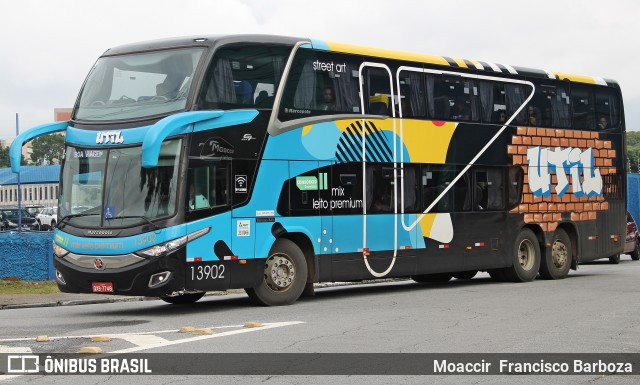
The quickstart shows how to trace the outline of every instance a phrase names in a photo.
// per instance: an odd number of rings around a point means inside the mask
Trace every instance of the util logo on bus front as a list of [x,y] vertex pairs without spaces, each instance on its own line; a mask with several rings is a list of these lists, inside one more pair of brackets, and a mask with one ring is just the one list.
[[603,190],[603,181],[599,169],[594,167],[594,158],[592,148],[583,150],[571,147],[566,148],[556,147],[554,151],[549,148],[532,147],[527,150],[528,170],[528,181],[530,189],[536,197],[549,197],[551,193],[551,172],[556,173],[557,183],[554,190],[560,198],[569,190],[569,182],[567,175],[571,176],[572,193],[577,197],[585,196],[590,197],[595,196],[601,197]]
[[120,131],[101,131],[96,134],[96,144],[120,144],[124,142],[124,139]]

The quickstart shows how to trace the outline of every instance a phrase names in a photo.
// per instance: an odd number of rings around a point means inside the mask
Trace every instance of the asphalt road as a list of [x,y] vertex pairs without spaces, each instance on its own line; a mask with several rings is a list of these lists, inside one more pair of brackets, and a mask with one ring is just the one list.
[[[6,310],[0,311],[0,352],[77,353],[81,347],[96,346],[107,352],[150,353],[552,353],[640,353],[640,264],[624,255],[620,265],[611,265],[605,261],[583,266],[564,280],[554,281],[537,280],[531,283],[495,283],[483,272],[471,281],[453,280],[445,284],[419,284],[409,281],[334,287],[318,289],[314,298],[302,299],[292,306],[267,308],[254,306],[244,294],[208,297],[193,305],[179,306],[153,301]],[[333,376],[190,376],[180,375],[135,377],[136,384],[183,383],[282,384],[369,383],[481,383],[563,383],[638,384],[638,376],[602,375],[592,374],[579,376]],[[0,383],[71,384],[98,384],[110,379],[106,376],[0,376]],[[185,326],[214,329],[211,335],[179,333],[178,329]],[[111,342],[91,342],[89,337],[97,335],[110,336]],[[50,342],[41,343],[33,341],[37,335],[49,335]],[[257,328],[243,327],[247,321],[261,322],[264,326]]]

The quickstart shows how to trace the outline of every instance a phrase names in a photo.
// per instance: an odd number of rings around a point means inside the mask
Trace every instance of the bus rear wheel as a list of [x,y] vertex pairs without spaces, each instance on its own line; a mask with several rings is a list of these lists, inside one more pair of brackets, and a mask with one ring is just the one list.
[[297,300],[304,290],[307,276],[307,265],[305,257],[301,249],[293,242],[287,239],[279,239],[273,246],[265,263],[263,279],[257,287],[245,289],[251,300],[260,305],[267,306],[279,306],[291,304]]
[[533,281],[539,272],[541,260],[540,246],[537,238],[535,234],[532,230],[525,228],[520,231],[514,243],[513,258],[513,265],[504,271],[505,278],[510,281],[515,282],[526,282]]
[[203,292],[201,293],[187,293],[176,296],[166,296],[159,298],[168,303],[173,304],[179,305],[192,304],[196,302],[206,294]]
[[572,260],[572,248],[570,238],[564,229],[557,229],[554,235],[550,253],[545,253],[545,257],[541,260],[540,271],[541,277],[545,279],[564,279],[568,274]]

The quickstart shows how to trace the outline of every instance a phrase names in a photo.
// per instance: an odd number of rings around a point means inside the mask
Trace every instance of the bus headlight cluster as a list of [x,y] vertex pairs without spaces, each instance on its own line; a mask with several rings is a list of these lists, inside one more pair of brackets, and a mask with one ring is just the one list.
[[53,245],[53,251],[54,255],[61,258],[65,256],[69,253],[69,251],[58,245],[57,245],[54,240]]
[[187,243],[187,235],[182,237],[178,238],[171,241],[156,245],[135,253],[145,257],[156,257],[169,254],[180,248],[182,246]]
[[208,227],[203,229],[193,232],[185,236],[163,243],[159,244],[143,250],[137,252],[138,255],[149,258],[150,257],[157,257],[167,255],[177,250],[183,246],[187,243],[200,237],[206,234],[210,231],[210,227]]

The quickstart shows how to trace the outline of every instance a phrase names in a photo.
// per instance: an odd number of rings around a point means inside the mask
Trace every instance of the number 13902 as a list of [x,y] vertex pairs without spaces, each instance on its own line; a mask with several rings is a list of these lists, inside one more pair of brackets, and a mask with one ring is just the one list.
[[200,265],[198,266],[191,266],[191,280],[199,281],[213,279],[224,279],[225,265]]

